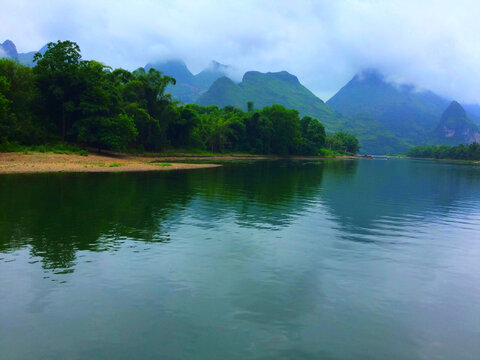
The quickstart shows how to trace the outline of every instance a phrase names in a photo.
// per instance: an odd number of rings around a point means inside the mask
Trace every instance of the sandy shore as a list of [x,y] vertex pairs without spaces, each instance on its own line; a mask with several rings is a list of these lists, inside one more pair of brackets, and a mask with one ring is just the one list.
[[189,169],[195,169],[216,167],[220,165],[210,163],[206,164],[169,163],[167,159],[163,158],[144,157],[123,155],[124,156],[114,156],[90,154],[88,156],[56,154],[50,153],[30,153],[26,154],[18,153],[0,153],[0,174],[13,173],[31,173],[54,172],[117,172],[140,171],[165,171]]
[[[17,173],[69,172],[117,172],[140,171],[167,171],[176,170],[209,168],[222,166],[213,162],[252,160],[305,160],[309,161],[324,160],[342,160],[359,158],[354,156],[344,156],[333,158],[302,156],[281,157],[275,156],[261,156],[257,155],[247,156],[238,155],[200,156],[195,155],[175,156],[137,156],[121,154],[91,154],[84,156],[73,154],[36,153],[0,153],[0,174]],[[189,162],[201,162],[199,163],[187,163]],[[204,161],[209,163],[200,163]]]

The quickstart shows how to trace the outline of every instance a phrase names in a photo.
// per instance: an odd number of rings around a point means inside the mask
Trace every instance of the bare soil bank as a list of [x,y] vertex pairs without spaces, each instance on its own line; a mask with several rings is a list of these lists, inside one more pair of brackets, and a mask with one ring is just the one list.
[[88,156],[84,156],[72,154],[32,153],[25,154],[19,153],[0,153],[0,174],[11,173],[30,173],[53,172],[117,172],[140,171],[165,171],[189,169],[209,168],[219,166],[216,164],[199,164],[173,163],[161,162],[165,159],[136,156],[117,156],[89,154]]
[[[190,155],[180,156],[137,156],[113,153],[109,154],[91,154],[84,156],[72,154],[37,153],[0,153],[0,174],[13,173],[69,172],[117,172],[140,171],[165,171],[216,167],[221,165],[212,163],[218,160],[218,162],[242,160],[279,160],[283,159],[294,160],[341,160],[358,158],[354,156],[346,156],[331,158],[296,156],[290,157],[266,156],[237,156],[233,155],[205,156]],[[208,163],[188,163],[189,161],[194,162],[208,161]]]

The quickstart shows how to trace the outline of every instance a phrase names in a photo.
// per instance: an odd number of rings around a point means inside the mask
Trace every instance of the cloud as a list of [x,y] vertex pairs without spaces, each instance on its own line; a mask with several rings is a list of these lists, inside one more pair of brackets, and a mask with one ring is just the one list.
[[174,57],[181,57],[194,72],[198,72],[213,59],[225,64],[230,64],[241,70],[277,71],[286,70],[298,76],[301,82],[323,98],[329,97],[357,72],[365,68],[377,68],[394,81],[408,82],[463,102],[480,102],[480,44],[477,15],[480,11],[480,2],[465,0],[327,0],[323,1],[305,0],[244,0],[240,1],[186,0],[127,0],[120,2],[112,0],[81,1],[49,0],[38,2],[23,0],[3,0],[0,15],[0,39],[12,38],[20,51],[38,50],[45,42],[61,39],[68,39],[79,42],[85,58],[94,58],[116,67],[136,68],[151,61]]

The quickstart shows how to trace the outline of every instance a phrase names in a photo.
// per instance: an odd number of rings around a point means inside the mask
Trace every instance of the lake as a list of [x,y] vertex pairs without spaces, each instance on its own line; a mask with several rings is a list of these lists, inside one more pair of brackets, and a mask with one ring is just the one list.
[[418,359],[480,359],[480,166],[399,159],[363,160],[311,162],[272,161],[229,164],[219,168],[175,172],[0,175],[0,359]]

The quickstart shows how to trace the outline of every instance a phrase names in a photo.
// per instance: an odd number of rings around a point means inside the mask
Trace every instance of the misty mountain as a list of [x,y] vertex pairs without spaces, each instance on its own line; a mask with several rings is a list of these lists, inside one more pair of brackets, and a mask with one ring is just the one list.
[[429,136],[435,127],[442,113],[448,105],[449,101],[429,91],[418,92],[413,86],[405,85],[398,85],[387,82],[380,73],[370,70],[356,76],[350,81],[336,94],[327,102],[332,108],[346,116],[350,117],[360,114],[367,114],[379,122],[388,130],[396,136],[414,144],[426,142]]
[[254,102],[255,108],[261,108],[275,104],[279,104],[291,109],[295,109],[299,111],[300,115],[307,115],[314,116],[326,125],[327,127],[335,122],[338,114],[299,82],[298,78],[285,71],[264,73],[254,71],[250,71],[244,74],[242,81],[238,85],[227,77],[223,77],[215,81],[212,85],[196,102],[200,105],[216,105],[220,107],[231,105],[246,110],[248,101]]
[[476,142],[480,142],[480,129],[467,115],[463,107],[458,102],[453,101],[443,113],[439,122],[434,132],[435,139],[440,144],[455,145]]
[[[326,103],[349,119],[352,131],[357,134],[362,144],[372,152],[402,152],[412,145],[435,143],[455,144],[472,142],[476,132],[476,126],[469,118],[462,106],[430,91],[420,91],[411,85],[401,85],[388,82],[378,71],[368,70],[355,76],[336,94]],[[480,119],[480,106],[475,104],[466,105],[471,113],[470,118]],[[368,134],[375,134],[383,132],[387,136],[381,137],[382,141],[368,139]]]
[[0,57],[4,56],[5,57],[18,60],[18,62],[23,65],[31,67],[35,65],[33,61],[34,55],[38,52],[44,54],[48,47],[49,46],[45,45],[39,50],[26,53],[18,53],[15,45],[11,40],[7,40],[2,44],[0,44]]
[[16,47],[14,43],[10,40],[7,40],[0,44],[0,57],[5,57],[9,58],[18,59],[18,55]]
[[173,97],[185,103],[192,103],[196,101],[201,94],[208,90],[214,81],[230,72],[231,67],[212,61],[210,65],[199,73],[195,75],[191,72],[183,61],[178,59],[164,62],[150,63],[145,66],[145,70],[149,71],[150,67],[160,71],[165,75],[171,76],[176,79],[176,85],[170,85],[165,92],[171,93]]

